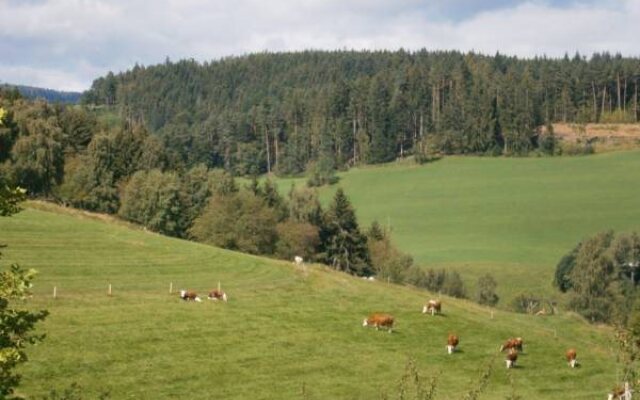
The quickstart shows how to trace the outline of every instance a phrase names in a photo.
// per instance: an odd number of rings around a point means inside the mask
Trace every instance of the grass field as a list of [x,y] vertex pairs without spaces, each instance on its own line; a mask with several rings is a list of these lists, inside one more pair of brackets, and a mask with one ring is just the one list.
[[[486,364],[492,360],[495,369],[483,399],[504,399],[511,390],[509,376],[497,348],[506,337],[523,336],[527,343],[518,368],[510,372],[518,394],[526,399],[602,399],[620,377],[608,328],[590,326],[569,313],[550,317],[535,317],[496,311],[492,320],[490,310],[469,302],[443,298],[443,317],[422,316],[419,308],[430,295],[414,289],[363,280],[311,265],[307,277],[288,263],[254,257],[148,233],[106,220],[94,220],[49,206],[50,210],[30,209],[9,218],[0,218],[0,242],[8,244],[2,263],[16,262],[40,271],[28,307],[49,309],[51,315],[41,328],[47,335],[46,341],[29,351],[31,359],[24,369],[23,392],[36,396],[77,381],[90,398],[105,390],[115,399],[223,398],[228,399],[301,399],[303,384],[310,399],[369,399],[394,390],[408,359],[414,357],[423,376],[439,374],[438,399],[455,399],[471,388]],[[459,170],[461,187],[469,184],[470,167],[486,160],[453,160],[422,168],[388,169],[406,183],[414,173],[429,187],[429,175],[450,163]],[[216,286],[219,280],[230,296],[229,304],[183,302],[168,292],[170,281],[177,288],[190,288],[202,293]],[[392,334],[361,327],[362,318],[371,311],[387,311],[397,316],[397,330]],[[434,232],[410,245],[429,244],[431,249],[420,256],[443,263],[454,257],[445,255],[446,240],[436,241]],[[462,249],[460,255],[474,252],[504,263],[516,250],[495,253],[478,247]],[[461,336],[461,352],[450,356],[445,353],[446,335],[453,331]],[[577,347],[582,368],[569,369],[562,356],[569,346]],[[356,171],[342,182],[364,185],[368,171]],[[447,218],[424,215],[426,228]],[[408,238],[394,216],[399,241]],[[363,199],[352,184],[350,190],[357,203]],[[106,296],[107,284],[113,284],[113,297]],[[371,209],[360,207],[363,216],[375,213]],[[52,287],[58,287],[58,299],[51,298]],[[497,165],[495,160],[487,160],[486,168]],[[413,191],[402,192],[410,201]],[[449,239],[456,229],[445,230]],[[496,239],[487,238],[484,247]]]
[[[341,179],[336,187],[322,189],[321,196],[326,204],[338,186],[342,187],[352,201],[362,224],[367,226],[374,219],[392,225],[394,241],[401,249],[413,255],[418,263],[424,266],[453,268],[461,271],[472,289],[477,277],[486,272],[491,272],[499,282],[498,290],[507,303],[515,294],[526,291],[553,296],[557,295],[551,284],[555,267],[560,258],[582,239],[602,230],[613,229],[622,231],[640,229],[640,151],[601,154],[587,157],[525,158],[500,158],[450,157],[422,166],[407,162],[351,170],[340,175]],[[287,193],[292,183],[304,184],[303,180],[283,180],[277,181],[281,190]]]

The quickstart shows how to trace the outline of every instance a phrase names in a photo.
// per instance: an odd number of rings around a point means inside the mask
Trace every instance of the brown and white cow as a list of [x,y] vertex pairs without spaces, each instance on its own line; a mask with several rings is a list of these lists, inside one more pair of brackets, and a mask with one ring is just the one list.
[[509,350],[513,349],[517,351],[523,351],[523,339],[519,337],[515,338],[511,338],[506,341],[500,348],[500,351]]
[[436,313],[440,314],[441,312],[441,301],[432,299],[424,306],[423,307],[422,313],[427,313],[431,312],[432,316],[436,314]]
[[223,291],[214,290],[210,292],[209,291],[208,298],[210,300],[221,300],[225,302],[227,302],[228,298],[225,292]]
[[393,316],[388,314],[380,313],[375,313],[364,319],[363,323],[363,327],[370,326],[374,326],[378,331],[381,326],[387,328],[388,332],[391,333],[393,328],[394,320]]
[[452,354],[455,352],[457,347],[459,343],[459,337],[455,335],[450,333],[448,336],[447,343],[447,348],[448,354]]
[[511,348],[507,354],[506,357],[505,362],[506,360],[506,365],[507,369],[515,367],[516,362],[518,358],[518,352],[515,348]]
[[181,290],[180,293],[180,298],[186,301],[193,301],[200,302],[202,301],[198,295],[194,292],[193,291]]
[[577,353],[575,349],[572,348],[567,350],[565,355],[569,366],[574,369],[577,364]]

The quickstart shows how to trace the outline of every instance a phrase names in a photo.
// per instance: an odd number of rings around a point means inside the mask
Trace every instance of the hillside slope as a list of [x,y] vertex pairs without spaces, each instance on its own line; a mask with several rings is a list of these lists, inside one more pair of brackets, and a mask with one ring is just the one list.
[[[401,249],[413,255],[418,263],[426,267],[459,269],[471,288],[481,274],[489,272],[496,277],[503,307],[519,292],[532,292],[558,298],[558,293],[552,286],[553,274],[558,260],[584,238],[608,229],[623,231],[640,229],[640,209],[637,202],[640,197],[640,151],[628,151],[577,157],[510,158],[450,157],[422,166],[409,162],[391,163],[383,166],[353,169],[340,175],[340,182],[332,187],[324,187],[320,193],[323,202],[327,204],[338,186],[343,188],[355,206],[359,220],[366,226],[375,220],[392,227],[394,240]],[[304,185],[304,180],[281,179],[277,181],[281,191],[287,194],[292,184]]]
[[[244,255],[194,243],[164,237],[112,223],[70,215],[54,208],[55,212],[29,209],[11,218],[0,218],[0,241],[9,245],[2,263],[15,262],[40,270],[29,307],[48,309],[51,313],[42,330],[48,334],[45,342],[30,351],[31,359],[24,369],[24,393],[39,394],[77,382],[91,396],[106,390],[116,399],[218,398],[233,399],[300,399],[303,385],[309,398],[377,398],[382,391],[393,391],[409,357],[415,358],[422,375],[440,374],[437,399],[460,398],[478,377],[481,369],[493,359],[495,370],[483,399],[502,399],[510,391],[508,375],[496,348],[508,336],[524,336],[526,354],[521,357],[521,367],[511,372],[517,392],[525,398],[556,399],[560,396],[576,399],[600,398],[618,378],[608,329],[593,327],[572,316],[534,317],[497,312],[492,320],[489,310],[472,303],[444,298],[444,317],[423,316],[419,309],[429,294],[415,289],[362,280],[315,265],[309,266],[308,277],[289,263]],[[181,302],[176,294],[168,295],[169,282],[176,288],[191,288],[202,293],[216,286],[219,280],[230,296],[229,304]],[[391,334],[361,327],[362,317],[372,311],[388,311],[397,317],[397,331]],[[453,330],[461,336],[461,353],[450,356],[445,353],[446,335]],[[564,350],[571,345],[577,347],[582,367],[571,371],[563,359]],[[113,284],[113,297],[106,296],[107,284]],[[52,287],[57,286],[58,299],[51,298]]]

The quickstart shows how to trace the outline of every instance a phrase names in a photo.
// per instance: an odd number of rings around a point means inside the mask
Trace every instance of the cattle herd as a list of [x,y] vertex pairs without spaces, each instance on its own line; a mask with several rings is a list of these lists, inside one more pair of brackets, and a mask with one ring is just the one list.
[[[507,369],[516,367],[519,353],[523,352],[524,340],[520,337],[508,338],[500,347],[500,352],[506,351],[505,361]],[[363,320],[363,327],[370,326],[374,327],[378,330],[384,327],[390,334],[393,330],[394,318],[392,315],[385,313],[374,313]],[[631,400],[631,391],[628,387],[615,387],[608,395],[608,400]],[[422,307],[422,313],[426,314],[429,313],[433,316],[442,312],[442,306],[441,301],[431,299]],[[459,337],[455,333],[450,333],[447,338],[447,343],[446,347],[448,354],[453,354],[456,350],[460,341]],[[565,353],[565,357],[569,367],[574,368],[577,366],[577,352],[574,348],[570,348]]]
[[[505,359],[507,369],[516,367],[519,353],[523,352],[524,340],[520,337],[507,339],[499,348],[500,352],[507,351]],[[374,313],[363,320],[363,327],[372,326],[378,330],[382,328],[386,329],[391,334],[393,330],[394,318],[392,315],[385,313]],[[608,394],[608,400],[631,400],[631,393],[628,387],[616,387]],[[433,316],[442,312],[442,306],[441,301],[431,299],[423,306],[422,313],[426,314],[429,313]],[[460,341],[459,337],[455,333],[450,333],[447,338],[447,343],[446,348],[449,355],[455,353]],[[207,299],[214,301],[219,301],[227,302],[228,298],[227,294],[220,290],[213,290],[208,293]],[[201,302],[201,299],[196,292],[187,290],[180,290],[180,298],[185,301],[190,301]],[[571,348],[566,351],[565,356],[569,367],[574,368],[577,366],[577,353],[575,349]]]

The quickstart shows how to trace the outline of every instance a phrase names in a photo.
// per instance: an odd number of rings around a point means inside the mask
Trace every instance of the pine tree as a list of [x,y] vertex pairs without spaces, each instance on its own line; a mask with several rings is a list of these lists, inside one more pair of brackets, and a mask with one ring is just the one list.
[[326,217],[326,231],[324,239],[326,259],[326,262],[339,270],[358,275],[368,275],[371,271],[369,264],[368,266],[369,259],[366,236],[361,233],[359,228],[354,210],[350,202],[342,189],[338,189],[332,203],[329,208]]

